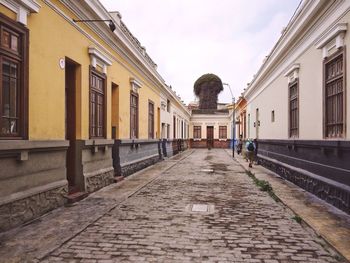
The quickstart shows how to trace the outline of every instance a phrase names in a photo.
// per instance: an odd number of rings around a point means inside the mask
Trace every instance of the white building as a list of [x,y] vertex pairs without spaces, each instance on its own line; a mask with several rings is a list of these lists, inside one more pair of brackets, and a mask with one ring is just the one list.
[[349,84],[346,80],[350,78],[350,71],[346,68],[350,58],[348,50],[350,43],[349,25],[350,19],[350,1],[337,0],[333,1],[304,0],[292,18],[274,47],[244,93],[247,103],[248,137],[259,138],[259,157],[262,164],[295,183],[349,213],[350,207],[350,96]]

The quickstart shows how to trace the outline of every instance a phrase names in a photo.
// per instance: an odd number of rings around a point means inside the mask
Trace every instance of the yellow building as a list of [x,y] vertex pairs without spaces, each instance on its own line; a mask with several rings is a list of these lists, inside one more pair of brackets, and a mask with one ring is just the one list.
[[[157,67],[136,38],[131,33],[122,21],[119,13],[109,13],[98,1],[36,0],[0,0],[0,25],[1,29],[0,56],[1,67],[0,106],[0,230],[4,230],[34,218],[61,205],[73,194],[79,196],[96,190],[113,182],[115,175],[127,175],[134,171],[159,160],[161,128],[160,121],[160,93],[172,94],[157,71]],[[172,103],[180,105],[177,111],[188,112],[177,97],[170,97]],[[77,22],[85,19],[106,20],[102,22]]]

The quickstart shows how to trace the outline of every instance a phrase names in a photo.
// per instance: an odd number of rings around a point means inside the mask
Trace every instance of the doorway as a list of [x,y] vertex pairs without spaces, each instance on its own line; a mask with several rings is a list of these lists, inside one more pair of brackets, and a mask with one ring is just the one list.
[[76,113],[76,103],[77,69],[79,65],[71,60],[66,58],[65,63],[65,139],[69,141],[69,145],[66,156],[67,179],[68,183],[68,190],[69,194],[79,191],[77,184],[76,172],[75,171],[77,154],[76,151]]
[[207,126],[207,146],[209,149],[213,148],[214,144],[214,127],[212,126]]
[[260,125],[259,116],[259,110],[260,109],[256,108],[256,139],[260,138],[259,137],[259,129]]

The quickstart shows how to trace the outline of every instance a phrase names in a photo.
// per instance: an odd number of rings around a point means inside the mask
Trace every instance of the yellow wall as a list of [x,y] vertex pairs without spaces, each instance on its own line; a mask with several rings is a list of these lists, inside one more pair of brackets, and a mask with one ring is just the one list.
[[17,14],[7,8],[1,4],[0,5],[0,12],[7,16],[8,17],[14,20],[16,20],[17,15],[15,15]]
[[[92,41],[52,9],[45,2],[40,1],[41,6],[39,13],[28,16],[28,25],[30,37],[29,54],[29,139],[38,140],[48,140],[65,139],[65,70],[59,67],[59,60],[67,57],[80,65],[77,92],[77,139],[89,139],[89,72],[90,58],[88,52],[88,46],[96,46]],[[129,62],[124,59],[107,45],[93,32],[82,22],[79,26],[108,50],[113,55],[113,64],[107,68],[107,138],[111,138],[111,125],[118,127],[118,138],[129,138],[130,134],[130,77],[136,78],[144,84],[139,93],[139,138],[148,138],[148,100],[153,100],[156,111],[159,106],[159,91],[140,75],[138,71],[131,66]],[[62,10],[68,18],[75,16],[57,1],[53,3]],[[0,10],[14,20],[17,15],[8,10],[3,5]],[[112,91],[111,86],[112,82],[119,86],[113,100],[115,104],[112,108]],[[158,117],[155,113],[155,135],[160,133],[157,127]]]

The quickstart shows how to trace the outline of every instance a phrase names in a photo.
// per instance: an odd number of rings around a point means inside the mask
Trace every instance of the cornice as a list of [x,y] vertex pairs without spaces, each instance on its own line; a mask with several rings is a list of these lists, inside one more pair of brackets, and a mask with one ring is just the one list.
[[[247,101],[254,99],[259,94],[273,81],[281,74],[283,74],[295,61],[299,57],[309,48],[314,45],[321,35],[335,25],[350,9],[350,2],[342,0],[335,0],[332,4],[327,6],[327,9],[324,13],[310,29],[303,35],[302,39],[298,39],[301,33],[307,26],[311,24],[312,19],[316,19],[309,14],[321,13],[320,8],[325,8],[324,4],[330,3],[326,1],[305,1],[308,3],[301,6],[304,8],[308,8],[307,13],[305,10],[301,10],[298,14],[297,18],[291,21],[297,25],[292,26],[299,30],[289,31],[291,35],[286,39],[283,34],[275,46],[269,57],[261,67],[243,94]],[[307,16],[308,20],[300,20],[300,16]],[[315,3],[319,4],[315,7]],[[308,10],[313,7],[313,10]],[[290,47],[292,43],[294,46]]]
[[299,32],[300,33],[317,12],[322,5],[326,1],[318,0],[304,0],[301,5],[299,9],[297,10],[295,15],[291,20],[287,27],[284,31],[281,36],[264,62],[249,85],[245,92],[245,97],[249,97],[250,93],[254,91],[258,85],[263,79],[266,73],[271,70],[272,67],[274,67],[279,56],[283,55],[283,53],[290,44]]
[[[169,89],[164,80],[156,70],[149,63],[150,58],[146,52],[146,57],[142,57],[139,51],[122,31],[121,27],[117,26],[115,31],[112,34],[107,24],[101,23],[90,23],[86,25],[120,55],[136,69],[140,72],[142,76],[153,84],[160,90],[156,92],[165,91],[174,99],[187,114],[189,114],[187,107]],[[69,9],[79,17],[79,19],[84,19],[91,18],[93,12],[101,19],[112,19],[118,24],[124,24],[117,21],[116,22],[114,17],[97,1],[89,0],[83,0],[89,5],[90,11],[85,10],[86,14],[84,12],[81,1],[77,1],[59,0]],[[65,19],[78,29],[82,33],[86,36],[102,49],[110,56],[122,66],[134,75],[133,70],[129,68],[115,57],[96,40],[81,28],[74,23],[71,18],[67,17],[65,14],[52,4],[50,0],[45,0],[51,7],[55,7],[56,11],[57,12],[65,17]],[[127,48],[126,50],[121,46],[116,43],[120,42]],[[130,51],[135,58],[130,57]],[[153,87],[148,87],[155,91]],[[153,80],[150,75],[154,78]]]

